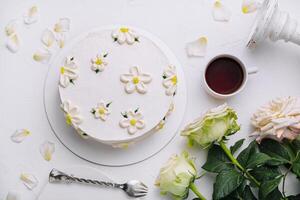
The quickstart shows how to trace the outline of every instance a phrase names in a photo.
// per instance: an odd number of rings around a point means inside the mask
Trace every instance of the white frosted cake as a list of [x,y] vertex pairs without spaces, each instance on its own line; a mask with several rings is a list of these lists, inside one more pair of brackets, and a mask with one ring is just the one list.
[[100,142],[114,146],[125,146],[144,138],[162,128],[168,116],[173,109],[173,100],[177,87],[177,81],[176,67],[172,65],[162,50],[149,38],[133,29],[125,27],[114,29],[106,29],[99,31],[95,31],[88,34],[69,48],[66,55],[61,61],[59,87],[59,92],[61,100],[61,106],[64,113],[67,124],[71,125],[83,138],[88,138],[95,139]]

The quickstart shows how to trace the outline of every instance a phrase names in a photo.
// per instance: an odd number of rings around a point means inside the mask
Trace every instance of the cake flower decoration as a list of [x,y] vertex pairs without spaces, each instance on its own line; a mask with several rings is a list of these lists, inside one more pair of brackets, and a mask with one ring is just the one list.
[[286,139],[293,140],[300,138],[300,102],[299,98],[293,97],[286,97],[284,98],[278,98],[269,102],[269,103],[263,106],[258,110],[254,114],[251,120],[252,124],[256,129],[251,135],[258,137],[255,139],[259,142],[265,138],[275,139],[273,140],[281,141],[286,138]]
[[177,77],[176,70],[175,66],[169,65],[167,69],[164,71],[163,76],[163,85],[166,89],[166,95],[171,96],[176,94],[178,80]]
[[189,156],[188,152],[184,151],[179,155],[173,155],[168,161],[160,170],[160,172],[155,184],[158,188],[159,187],[162,195],[170,194],[173,199],[176,200],[187,199],[190,189],[196,194],[199,200],[205,200],[204,196],[198,191],[196,186],[194,182],[197,176],[197,170],[193,159]]
[[242,7],[242,12],[245,14],[254,12],[260,7],[260,3],[256,0],[243,0]]
[[130,45],[134,44],[135,42],[139,42],[139,38],[138,36],[133,30],[126,27],[122,27],[118,29],[117,29],[112,32],[112,38],[120,44],[122,45],[122,44],[126,43]]
[[24,23],[28,25],[32,24],[38,21],[38,10],[37,6],[32,6],[32,8],[31,6],[23,16]]
[[104,71],[104,70],[108,63],[106,60],[106,58],[108,55],[108,53],[104,53],[106,54],[97,55],[95,58],[91,59],[91,69],[97,73],[100,72]]
[[79,125],[83,122],[82,117],[80,115],[79,108],[71,103],[70,101],[64,101],[61,106],[62,110],[64,111],[64,115],[66,120],[66,122],[68,125],[72,125],[75,129],[77,129]]
[[122,115],[124,119],[121,120],[120,123],[119,123],[122,128],[126,128],[129,134],[132,135],[136,133],[139,129],[143,129],[145,127],[145,123],[143,119],[143,115],[139,111],[139,109],[137,109],[134,111],[130,110],[124,113],[122,113]]
[[152,80],[151,76],[148,74],[142,73],[140,69],[139,68],[135,66],[135,67],[130,68],[130,73],[121,75],[120,79],[121,81],[122,82],[126,84],[125,87],[125,91],[129,94],[134,93],[132,92],[136,91],[141,94],[145,94],[147,91],[146,83],[147,84],[149,84]]
[[75,61],[74,57],[67,57],[65,61],[65,65],[60,68],[60,86],[63,86],[61,87],[66,88],[70,83],[74,83],[74,80],[78,78],[78,67]]
[[106,103],[103,101],[101,101],[96,107],[92,109],[91,113],[93,114],[96,119],[100,119],[99,118],[103,121],[106,121],[108,116],[109,114],[110,116],[109,106],[110,108],[111,102],[110,103]]

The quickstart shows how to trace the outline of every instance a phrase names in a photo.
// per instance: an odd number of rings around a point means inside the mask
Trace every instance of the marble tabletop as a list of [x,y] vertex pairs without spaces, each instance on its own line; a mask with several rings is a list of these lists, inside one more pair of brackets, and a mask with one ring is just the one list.
[[[50,1],[24,0],[0,0],[0,29],[4,30],[5,25],[12,19],[22,16],[25,9],[36,4],[40,10],[40,18],[38,22],[28,27],[22,27],[20,32],[21,44],[20,50],[14,55],[5,48],[5,31],[0,31],[0,180],[0,199],[3,199],[9,189],[22,190],[22,199],[35,199],[47,180],[47,176],[50,169],[74,165],[81,165],[93,167],[103,172],[115,180],[122,181],[133,179],[140,179],[150,186],[150,193],[146,199],[168,199],[159,195],[159,190],[154,187],[154,181],[163,163],[168,159],[171,154],[180,153],[183,149],[187,149],[185,140],[178,134],[170,144],[157,155],[141,163],[125,167],[106,167],[92,164],[80,159],[70,152],[60,143],[52,132],[45,115],[43,101],[43,84],[48,69],[47,65],[33,61],[32,55],[41,45],[40,38],[44,29],[52,26],[60,17],[67,17],[71,19],[71,30],[67,38],[71,38],[89,29],[109,24],[128,24],[142,28],[151,32],[156,35],[168,45],[182,64],[187,81],[188,99],[187,111],[182,126],[197,117],[205,110],[224,102],[212,98],[205,93],[201,85],[201,74],[206,58],[188,58],[185,51],[186,43],[194,40],[203,35],[208,37],[208,54],[227,52],[240,56],[249,67],[254,66],[259,68],[259,73],[250,77],[249,81],[244,91],[234,98],[228,99],[227,103],[237,111],[242,128],[240,132],[231,137],[230,144],[242,138],[246,138],[248,142],[252,140],[247,136],[251,131],[250,120],[251,114],[262,104],[275,97],[292,95],[296,96],[300,94],[300,47],[282,42],[273,43],[267,42],[254,51],[246,50],[245,45],[256,13],[244,15],[241,11],[241,0],[223,0],[233,12],[230,22],[218,22],[214,21],[211,14],[213,0],[112,0],[108,1],[100,0],[54,0]],[[23,171],[32,171],[41,183],[32,191],[26,190],[19,180],[19,174]],[[300,0],[279,0],[281,9],[289,11],[291,15],[300,20]],[[48,162],[43,159],[39,151],[39,146],[46,140],[55,143],[56,150],[52,160]],[[211,200],[213,175],[208,175],[196,182],[200,191]],[[10,137],[15,129],[28,128],[33,134],[21,144],[11,142]],[[188,149],[196,158],[197,165],[201,166],[205,162],[206,152],[194,149]],[[300,185],[294,178],[290,176],[287,187],[287,192],[294,193],[299,192]]]

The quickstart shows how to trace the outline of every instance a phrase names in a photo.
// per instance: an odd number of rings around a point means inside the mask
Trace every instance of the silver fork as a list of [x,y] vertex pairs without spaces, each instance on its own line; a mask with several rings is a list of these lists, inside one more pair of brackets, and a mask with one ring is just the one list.
[[148,187],[143,183],[141,181],[135,180],[128,181],[127,183],[121,184],[102,181],[80,178],[76,177],[72,175],[69,175],[56,169],[52,169],[52,170],[49,175],[49,183],[68,183],[66,184],[74,183],[78,183],[90,185],[96,185],[121,189],[125,192],[126,192],[128,196],[137,198],[146,196],[148,191]]

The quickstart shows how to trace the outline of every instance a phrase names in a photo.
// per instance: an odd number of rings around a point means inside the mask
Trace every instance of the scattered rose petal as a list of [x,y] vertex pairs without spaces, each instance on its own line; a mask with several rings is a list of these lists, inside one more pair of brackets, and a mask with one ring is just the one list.
[[21,143],[25,138],[31,134],[31,132],[29,130],[25,129],[21,129],[16,131],[15,132],[11,137],[11,140],[16,143]]
[[17,24],[17,20],[13,20],[11,21],[7,24],[5,28],[5,32],[7,36],[10,36],[16,33]]
[[65,44],[65,35],[62,33],[57,33],[56,36],[56,40],[59,47],[59,48],[63,48]]
[[20,178],[23,183],[29,190],[33,190],[38,184],[38,180],[37,179],[34,175],[27,173],[21,173]]
[[20,200],[20,194],[18,192],[14,191],[9,191],[6,197],[6,200]]
[[54,143],[47,141],[43,143],[40,147],[40,152],[43,157],[46,161],[50,161],[52,158],[52,156],[55,151],[55,147]]
[[19,38],[17,34],[12,34],[14,35],[10,35],[7,39],[6,45],[7,49],[13,53],[16,53],[19,49],[20,43]]
[[44,63],[48,63],[52,55],[53,54],[49,53],[51,52],[45,49],[40,49],[42,50],[39,50],[35,53],[33,55],[33,59],[38,62]]
[[28,10],[23,16],[24,23],[28,25],[32,24],[38,21],[38,10],[37,6],[32,6],[32,7],[28,9]]
[[224,5],[223,4],[220,0],[216,0],[213,7],[213,17],[215,21],[229,21],[231,16],[231,11]]
[[54,34],[51,30],[47,29],[42,33],[42,35],[41,40],[44,45],[48,48],[50,48],[54,43],[56,39],[55,40],[55,36]]
[[254,12],[260,7],[260,3],[258,1],[254,0],[243,0],[242,7],[242,12],[245,14]]
[[205,56],[207,47],[207,43],[208,43],[207,37],[200,37],[200,38],[187,44],[186,48],[188,56],[192,56],[201,57]]
[[64,32],[68,32],[70,29],[70,19],[66,18],[61,18],[58,23],[57,22],[54,26],[54,32],[60,33]]

